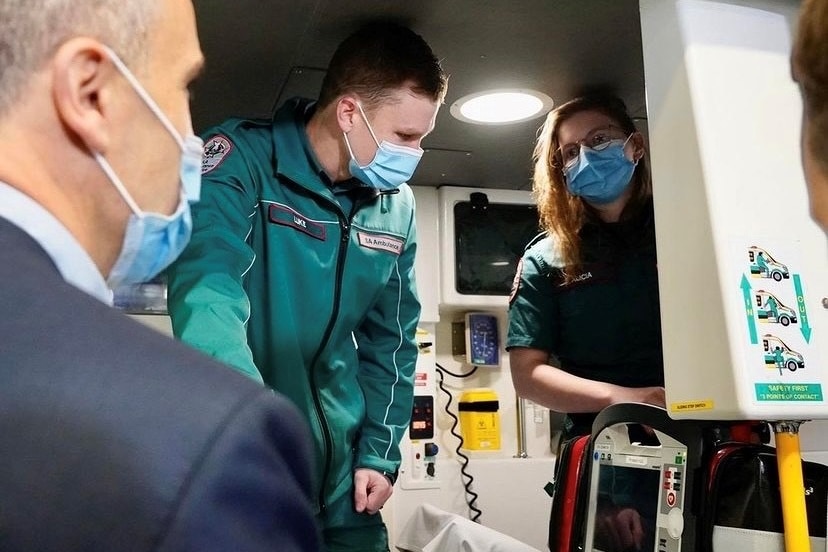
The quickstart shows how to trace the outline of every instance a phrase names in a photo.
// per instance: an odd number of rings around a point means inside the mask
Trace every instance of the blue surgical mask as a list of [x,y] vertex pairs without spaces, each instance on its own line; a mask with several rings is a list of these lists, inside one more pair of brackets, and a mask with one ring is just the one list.
[[382,191],[395,189],[410,180],[423,154],[423,150],[419,148],[412,148],[391,143],[385,140],[379,142],[366,116],[360,103],[356,103],[378,149],[372,161],[364,166],[360,166],[356,160],[346,132],[344,138],[350,155],[349,168],[351,175],[365,183]]
[[99,152],[94,152],[95,159],[132,211],[128,220],[120,253],[106,281],[112,289],[121,285],[136,284],[150,280],[173,262],[181,253],[189,241],[192,230],[190,204],[200,199],[203,141],[195,135],[182,138],[170,121],[114,51],[107,49],[108,54],[115,67],[119,70],[138,95],[172,136],[182,151],[179,173],[181,188],[180,200],[175,212],[169,215],[142,211],[106,159]]
[[603,205],[611,203],[619,198],[629,186],[637,163],[629,160],[626,155],[624,149],[628,140],[615,140],[608,142],[606,146],[600,149],[593,149],[582,145],[577,163],[563,170],[568,190],[574,195],[581,197],[588,202],[597,205]]

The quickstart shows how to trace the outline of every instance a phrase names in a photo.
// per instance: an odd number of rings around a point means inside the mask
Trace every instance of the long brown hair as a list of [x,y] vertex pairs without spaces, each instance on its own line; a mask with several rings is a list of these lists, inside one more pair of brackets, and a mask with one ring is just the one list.
[[[580,198],[573,195],[568,191],[563,173],[563,164],[558,149],[560,145],[558,134],[561,125],[575,114],[585,111],[596,111],[608,115],[627,135],[638,132],[621,99],[611,95],[600,93],[582,96],[569,101],[550,112],[539,132],[533,156],[535,164],[533,180],[533,194],[538,205],[541,228],[557,239],[564,265],[564,276],[567,281],[576,275],[582,263],[580,231],[589,216],[594,215],[594,209]],[[633,174],[632,194],[621,215],[622,220],[638,211],[653,192],[646,157],[642,155]]]

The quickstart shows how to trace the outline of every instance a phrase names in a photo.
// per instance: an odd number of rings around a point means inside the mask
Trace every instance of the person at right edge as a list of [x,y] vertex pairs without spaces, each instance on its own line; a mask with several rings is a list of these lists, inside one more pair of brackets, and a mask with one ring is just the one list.
[[801,129],[802,157],[803,168],[808,187],[811,216],[828,233],[828,0],[804,0],[801,5],[798,26],[793,46],[791,65],[793,78],[799,85],[803,103],[803,120]]
[[[518,266],[510,298],[507,346],[515,390],[521,396],[566,415],[562,440],[589,433],[597,412],[614,403],[636,402],[665,406],[665,400],[652,190],[643,140],[621,100],[607,93],[595,93],[573,99],[550,112],[540,132],[534,153],[535,165],[533,187],[543,232],[529,244]],[[646,532],[637,510],[619,508],[604,526],[613,528],[613,550],[637,549]],[[635,439],[646,440],[646,432],[642,431]]]

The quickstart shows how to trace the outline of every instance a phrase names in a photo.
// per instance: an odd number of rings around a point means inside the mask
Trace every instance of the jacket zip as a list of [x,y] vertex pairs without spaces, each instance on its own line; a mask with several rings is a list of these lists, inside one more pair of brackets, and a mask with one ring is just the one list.
[[325,500],[325,491],[331,469],[333,441],[328,423],[321,405],[318,386],[316,384],[316,365],[324,349],[327,345],[339,314],[343,275],[348,246],[350,241],[350,232],[353,218],[361,205],[379,196],[398,193],[399,189],[386,192],[381,192],[372,188],[362,188],[370,191],[361,198],[356,198],[353,202],[350,213],[347,218],[341,215],[341,206],[332,202],[327,198],[321,198],[333,206],[335,211],[339,211],[341,235],[338,253],[332,311],[322,339],[310,365],[310,381],[315,410],[323,432],[325,448],[325,456],[323,474],[320,484],[318,500],[320,509],[320,514],[324,514],[327,508]]
[[350,238],[350,222],[343,217],[340,217],[341,236],[338,254],[332,312],[319,347],[312,360],[310,367],[311,390],[315,408],[323,433],[325,448],[324,468],[318,498],[321,513],[325,513],[327,506],[325,500],[325,491],[331,468],[333,441],[330,429],[322,407],[319,395],[319,389],[316,383],[316,365],[331,336],[332,330],[338,316],[343,274],[348,245]]

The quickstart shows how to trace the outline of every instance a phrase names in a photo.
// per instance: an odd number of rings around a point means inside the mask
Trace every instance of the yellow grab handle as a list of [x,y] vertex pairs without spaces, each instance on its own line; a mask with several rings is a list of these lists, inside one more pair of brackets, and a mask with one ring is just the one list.
[[810,552],[810,545],[801,457],[799,435],[799,422],[783,422],[775,424],[775,433],[777,453],[777,461],[780,480],[785,546],[786,552]]

